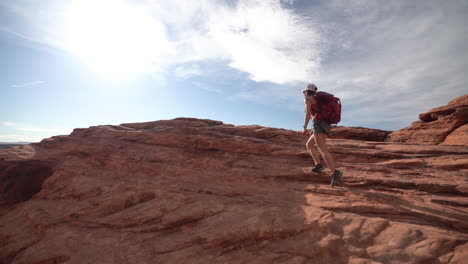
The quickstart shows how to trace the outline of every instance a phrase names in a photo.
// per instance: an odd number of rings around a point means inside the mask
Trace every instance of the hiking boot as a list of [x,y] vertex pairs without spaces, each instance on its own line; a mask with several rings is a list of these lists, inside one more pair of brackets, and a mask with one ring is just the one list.
[[330,186],[333,187],[341,178],[343,174],[343,172],[338,170],[334,170],[336,171],[332,174],[331,179],[332,177]]
[[320,164],[315,165],[315,167],[310,170],[313,172],[317,172],[317,173],[322,171],[323,169],[324,171],[324,166],[323,168],[322,164],[318,163]]

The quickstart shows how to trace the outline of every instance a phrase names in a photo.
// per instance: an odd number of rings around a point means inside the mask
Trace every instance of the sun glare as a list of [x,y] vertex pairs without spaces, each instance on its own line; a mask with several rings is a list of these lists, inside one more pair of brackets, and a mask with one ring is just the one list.
[[89,66],[98,72],[112,78],[125,78],[153,70],[161,65],[171,50],[170,44],[166,37],[165,26],[150,16],[142,9],[123,0],[76,0],[66,10],[63,26],[65,47]]

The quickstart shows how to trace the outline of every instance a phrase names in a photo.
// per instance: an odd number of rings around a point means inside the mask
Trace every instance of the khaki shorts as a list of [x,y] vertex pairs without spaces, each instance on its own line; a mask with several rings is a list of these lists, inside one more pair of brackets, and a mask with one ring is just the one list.
[[324,133],[328,135],[326,136],[330,136],[331,126],[326,122],[322,120],[317,122],[317,121],[314,120],[313,123],[313,134],[319,134]]

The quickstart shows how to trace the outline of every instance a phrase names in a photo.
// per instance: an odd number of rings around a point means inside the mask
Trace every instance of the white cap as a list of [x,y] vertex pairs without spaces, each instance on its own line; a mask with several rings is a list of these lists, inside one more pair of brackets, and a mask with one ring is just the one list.
[[304,90],[301,92],[304,92],[308,90],[311,90],[316,92],[317,91],[317,87],[316,85],[311,83],[312,84],[308,84]]

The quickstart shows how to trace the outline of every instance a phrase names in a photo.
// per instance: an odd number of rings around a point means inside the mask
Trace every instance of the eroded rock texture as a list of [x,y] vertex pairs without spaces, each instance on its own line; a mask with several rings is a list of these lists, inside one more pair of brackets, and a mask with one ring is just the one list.
[[468,136],[466,123],[468,123],[468,95],[464,95],[453,100],[445,106],[435,108],[425,113],[419,115],[419,121],[414,122],[410,127],[391,133],[388,137],[388,141],[422,144],[434,144],[457,145],[468,146]]
[[332,127],[332,138],[337,139],[351,139],[369,141],[385,141],[387,137],[392,131],[387,131],[383,130],[366,128],[362,127],[345,127],[339,126],[337,127]]
[[168,121],[90,127],[86,129],[75,129],[71,135],[49,138],[37,144],[3,149],[0,153],[3,178],[15,183],[13,174],[23,178],[29,175],[33,181],[43,180],[41,187],[31,196],[21,194],[22,189],[17,186],[14,193],[2,187],[3,200],[0,221],[0,263],[398,263],[465,263],[468,256],[468,148],[459,146],[425,146],[340,139],[330,140],[329,146],[344,174],[343,181],[333,189],[329,187],[328,171],[317,174],[311,173],[312,161],[305,149],[305,140],[299,132],[255,126],[234,126],[211,120],[177,119]]

